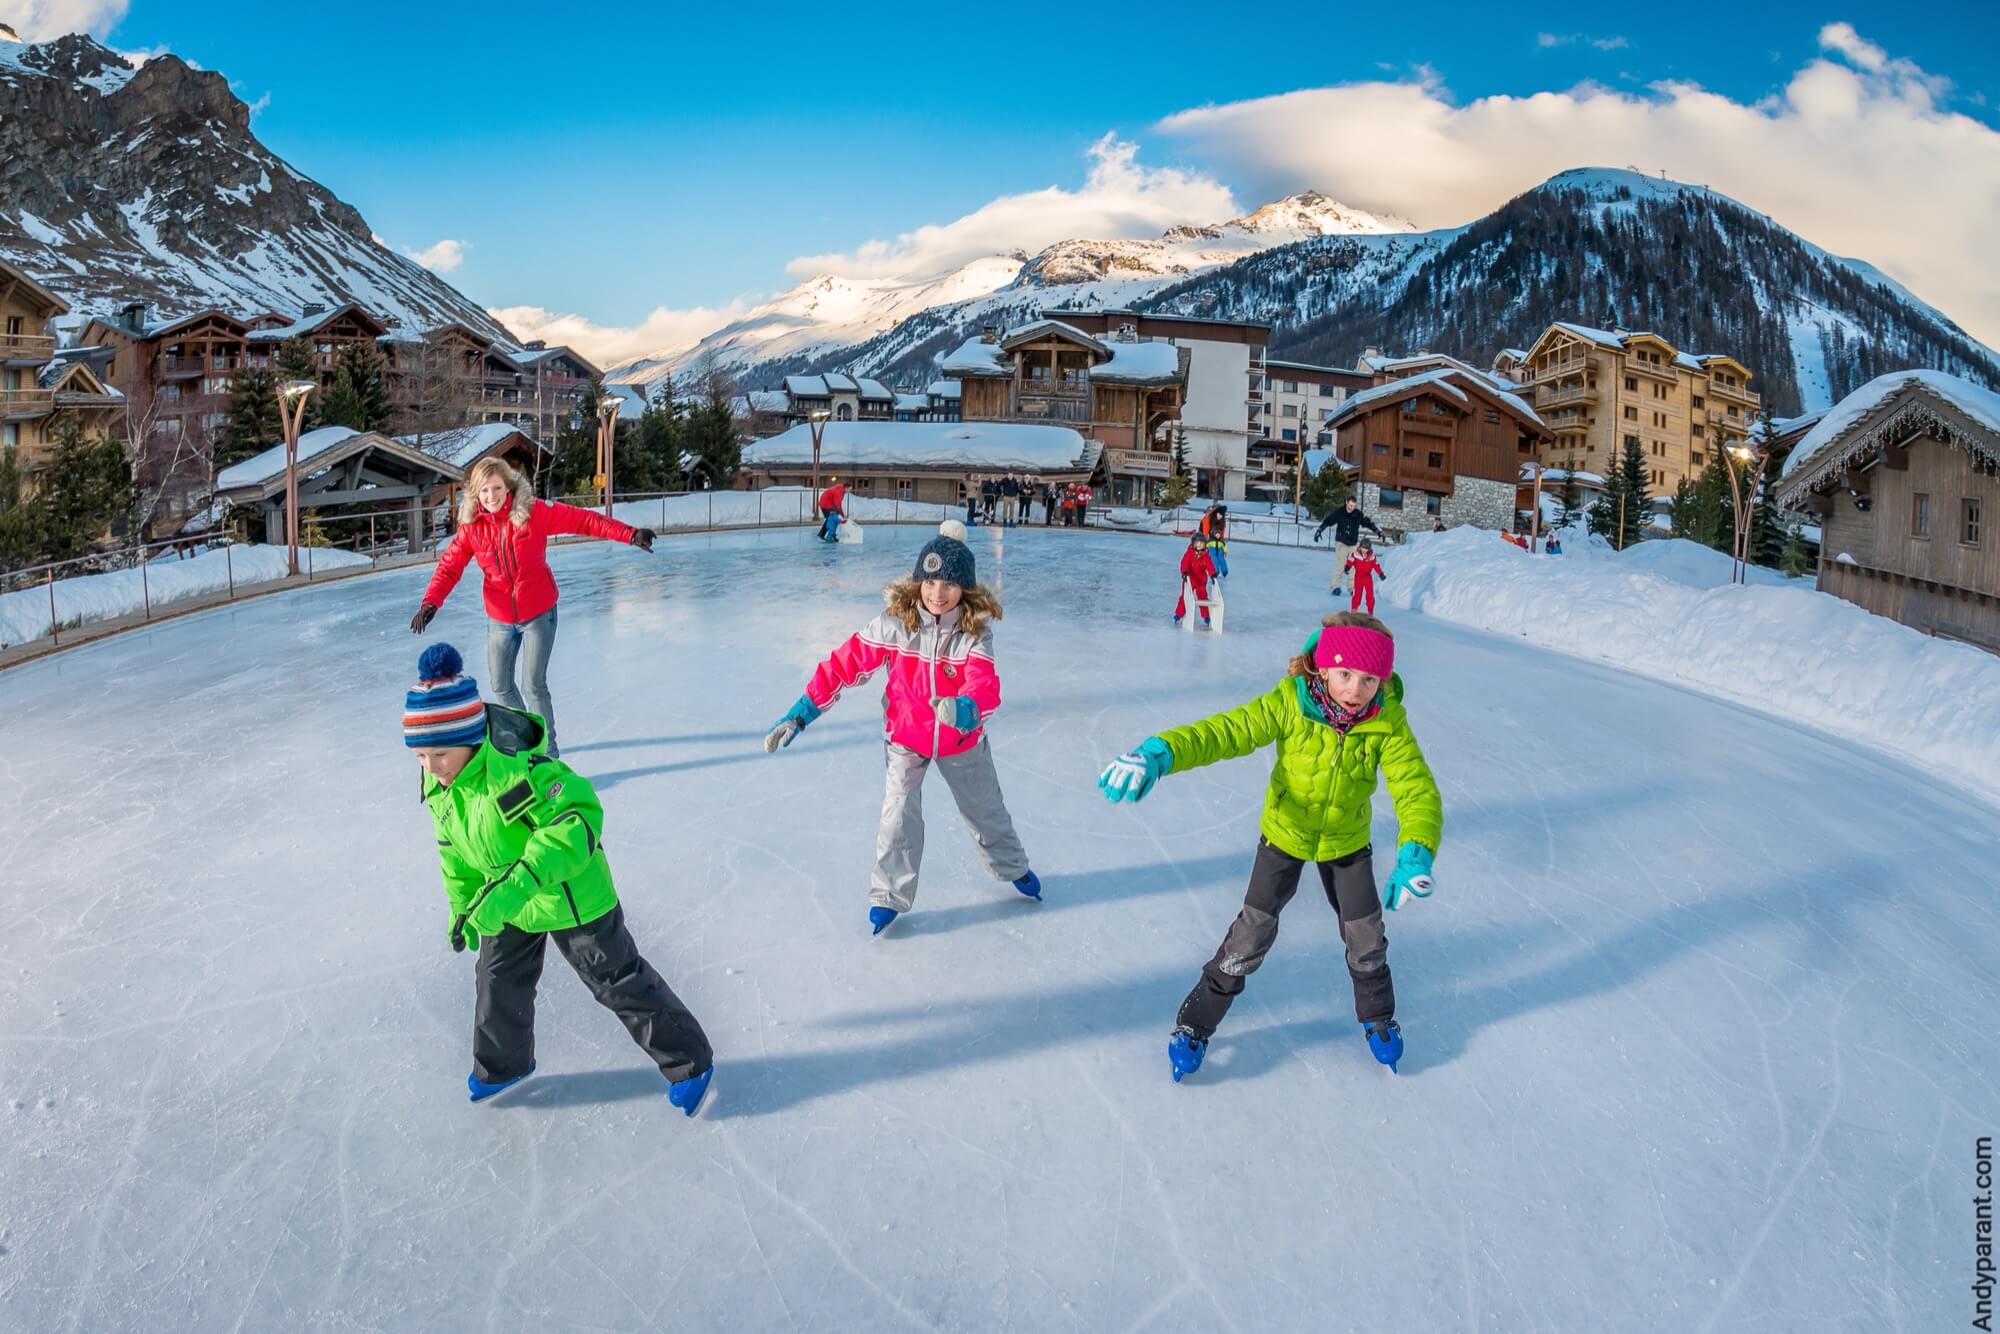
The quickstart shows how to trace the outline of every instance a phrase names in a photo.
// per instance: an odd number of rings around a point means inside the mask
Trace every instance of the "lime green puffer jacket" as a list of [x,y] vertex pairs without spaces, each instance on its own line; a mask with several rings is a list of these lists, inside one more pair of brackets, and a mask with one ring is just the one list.
[[1386,778],[1400,828],[1399,842],[1416,842],[1436,853],[1444,820],[1440,793],[1410,726],[1399,676],[1392,675],[1382,688],[1380,712],[1341,734],[1327,723],[1306,692],[1303,679],[1287,677],[1268,692],[1229,711],[1159,734],[1173,753],[1172,773],[1247,755],[1275,740],[1277,753],[1262,809],[1260,831],[1273,845],[1298,858],[1316,861],[1337,859],[1370,843],[1371,807],[1379,770]]
[[601,840],[602,807],[589,782],[546,753],[544,728],[535,715],[487,704],[488,734],[465,768],[448,787],[423,774],[421,791],[434,822],[443,876],[453,921],[483,896],[499,907],[503,920],[527,932],[546,932],[584,925],[611,911],[618,901]]

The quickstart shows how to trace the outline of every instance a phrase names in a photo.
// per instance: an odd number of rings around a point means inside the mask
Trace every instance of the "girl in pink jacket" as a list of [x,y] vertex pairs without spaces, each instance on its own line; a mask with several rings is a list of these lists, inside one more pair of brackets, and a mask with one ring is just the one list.
[[941,770],[989,873],[1039,902],[1041,889],[1007,811],[983,725],[1001,704],[990,626],[1003,612],[992,590],[976,583],[975,559],[957,522],[948,520],[920,552],[912,576],[885,586],[885,611],[840,645],[816,669],[804,693],[764,738],[767,753],[787,746],[846,689],[887,668],[883,705],[886,749],[885,794],[871,886],[869,917],[874,935],[913,906],[924,842],[920,784],[933,763]]

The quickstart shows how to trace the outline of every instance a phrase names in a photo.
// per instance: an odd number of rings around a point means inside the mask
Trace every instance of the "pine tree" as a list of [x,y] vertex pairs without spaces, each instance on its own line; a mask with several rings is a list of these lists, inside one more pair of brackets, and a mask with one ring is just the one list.
[[1746,481],[1754,493],[1747,547],[1749,563],[1776,568],[1785,545],[1786,533],[1779,520],[1775,499],[1775,485],[1770,475],[1776,431],[1767,411],[1760,419],[1755,434],[1758,445],[1758,473]]
[[80,420],[72,412],[59,414],[54,434],[55,450],[32,499],[41,560],[67,560],[91,551],[113,525],[125,517],[137,495],[122,445],[110,437],[87,438]]
[[707,471],[712,487],[726,490],[733,482],[741,464],[741,444],[726,393],[726,383],[711,376],[704,393],[687,417],[684,435],[687,450],[701,460]]
[[1301,503],[1316,521],[1344,506],[1350,490],[1344,470],[1337,456],[1326,460],[1317,472],[1307,477],[1302,486]]
[[0,570],[16,569],[35,562],[39,543],[34,523],[35,513],[32,507],[22,504],[20,479],[14,449],[0,449]]
[[[644,481],[635,485],[633,489],[673,491],[683,489],[684,481],[680,459],[684,429],[684,404],[676,397],[671,377],[663,377],[659,388],[649,401],[632,433],[630,449],[642,462]],[[624,472],[625,443],[620,443],[620,472]]]
[[1636,437],[1628,437],[1621,455],[1615,459],[1606,482],[1606,494],[1591,511],[1590,531],[1606,537],[1621,552],[1637,540],[1652,517],[1649,477],[1644,453]]
[[347,426],[358,431],[378,431],[389,425],[394,413],[386,388],[382,358],[372,343],[362,342],[345,345],[339,353],[331,387],[321,415],[326,424]]
[[1579,504],[1579,486],[1575,473],[1574,460],[1570,460],[1563,469],[1559,498],[1563,514],[1563,523],[1567,524],[1576,512]]
[[[302,336],[296,336],[281,343],[274,358],[274,377],[280,385],[291,381],[304,380],[319,384],[323,382],[311,342]],[[323,421],[315,395],[308,397],[300,428],[302,432],[313,429]]]
[[596,412],[602,393],[601,385],[594,381],[581,394],[575,413],[559,427],[553,457],[548,466],[551,488],[557,497],[595,496],[596,492],[597,426]]
[[338,367],[320,410],[322,425],[344,426],[358,431],[364,429],[360,424],[365,418],[365,410],[360,391],[349,375],[346,367]]
[[1794,524],[1787,531],[1778,561],[1779,567],[1788,578],[1800,578],[1810,571],[1810,555],[1799,525]]
[[277,382],[271,373],[261,368],[248,368],[238,372],[232,383],[224,423],[218,435],[212,458],[215,472],[248,458],[283,440],[283,432],[277,393]]
[[1696,503],[1695,489],[1691,480],[1684,476],[1678,482],[1669,509],[1672,538],[1690,538],[1695,517]]
[[1176,420],[1173,430],[1172,471],[1163,491],[1162,501],[1171,510],[1187,503],[1194,493],[1195,485],[1188,461],[1185,429],[1182,421]]
[[1694,487],[1694,501],[1687,537],[1719,551],[1729,552],[1733,549],[1734,507],[1731,485],[1727,439],[1718,438]]

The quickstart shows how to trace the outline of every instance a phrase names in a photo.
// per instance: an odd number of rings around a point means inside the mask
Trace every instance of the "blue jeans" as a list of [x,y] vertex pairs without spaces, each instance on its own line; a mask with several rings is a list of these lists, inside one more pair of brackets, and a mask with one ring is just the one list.
[[[488,661],[490,690],[495,701],[503,706],[536,714],[542,719],[546,731],[548,752],[552,757],[558,754],[554,713],[547,682],[547,670],[556,633],[558,609],[552,606],[547,612],[519,625],[497,620],[489,621]],[[516,661],[525,641],[526,704],[515,681]]]

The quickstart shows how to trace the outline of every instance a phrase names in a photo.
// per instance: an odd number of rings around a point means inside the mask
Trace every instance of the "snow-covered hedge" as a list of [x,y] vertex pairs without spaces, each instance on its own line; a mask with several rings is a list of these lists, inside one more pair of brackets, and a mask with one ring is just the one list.
[[1728,556],[1685,540],[1646,541],[1621,554],[1592,541],[1577,541],[1559,556],[1533,555],[1478,529],[1415,535],[1384,558],[1388,577],[1376,587],[1383,602],[1488,631],[1519,635],[1537,644],[1737,701],[1894,754],[1989,797],[2000,796],[2000,712],[1971,705],[2000,698],[2000,658],[1952,641],[1935,639],[1767,570],[1753,569],[1749,585],[1731,585]]
[[[61,629],[94,623],[142,612],[149,593],[151,606],[157,609],[198,596],[225,591],[230,586],[232,570],[237,589],[286,577],[287,549],[280,546],[236,545],[227,552],[218,547],[186,559],[167,557],[148,562],[143,582],[138,568],[55,580],[55,617]],[[0,596],[0,647],[10,647],[46,637],[51,633],[48,586],[36,585]],[[316,573],[371,565],[367,557],[330,548],[300,549],[301,570],[309,558]]]

